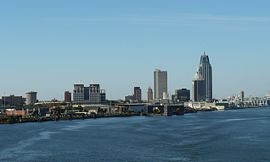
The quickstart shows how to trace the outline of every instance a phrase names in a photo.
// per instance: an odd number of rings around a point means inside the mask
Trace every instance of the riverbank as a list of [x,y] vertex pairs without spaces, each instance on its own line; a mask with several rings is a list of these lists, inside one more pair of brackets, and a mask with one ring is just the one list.
[[[0,124],[18,124],[22,123],[39,122],[58,121],[64,121],[71,120],[69,121],[76,120],[85,120],[89,119],[108,118],[118,118],[125,117],[142,116],[146,116],[150,117],[157,116],[166,116],[168,115],[160,114],[154,114],[136,113],[124,113],[120,114],[101,114],[81,115],[64,115],[45,117],[36,117],[30,116],[26,117],[18,116],[1,116],[0,119]],[[177,114],[177,116],[180,116],[185,114],[201,112],[217,111],[217,109],[199,109],[185,108],[185,111],[182,113],[181,114]],[[266,108],[264,107],[253,107],[249,108],[234,108],[226,109],[223,111],[238,110],[253,109]]]
[[0,119],[0,124],[14,124],[23,123],[36,122],[40,122],[57,121],[74,120],[83,120],[90,119],[105,118],[122,117],[127,117],[138,116],[142,115],[146,116],[146,115],[138,113],[132,113],[128,114],[102,114],[94,115],[72,116],[62,116],[44,117],[30,117],[12,116],[4,116],[1,118]]
[[[162,113],[158,114],[153,114],[139,113],[135,113],[129,112],[131,113],[112,114],[98,114],[84,115],[86,114],[78,115],[64,115],[45,117],[38,117],[30,116],[26,117],[20,116],[4,116],[0,117],[0,124],[17,124],[21,123],[38,122],[58,121],[73,120],[84,120],[88,119],[107,118],[119,118],[124,117],[143,116],[150,116],[148,117],[157,116],[172,116],[170,115],[166,115]],[[173,114],[179,116],[190,113],[196,113],[199,111],[191,108],[187,108],[181,113]]]

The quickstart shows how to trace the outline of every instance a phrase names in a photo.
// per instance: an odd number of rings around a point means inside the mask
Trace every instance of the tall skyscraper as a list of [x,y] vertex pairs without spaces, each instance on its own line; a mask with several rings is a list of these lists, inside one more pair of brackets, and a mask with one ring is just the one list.
[[[195,79],[193,81],[193,87],[194,85],[196,86],[200,85],[199,87],[194,87],[196,88],[200,88],[196,90],[204,89],[203,92],[199,92],[199,93],[201,96],[204,92],[205,94],[205,96],[199,99],[203,99],[205,101],[211,101],[212,99],[212,67],[210,63],[210,61],[208,55],[204,52],[205,53],[201,56],[200,63]],[[202,87],[201,85],[202,83],[203,85]],[[196,93],[195,91],[194,93]],[[197,84],[194,84],[195,83]],[[194,97],[194,94],[193,95]]]
[[154,99],[157,100],[162,100],[163,98],[163,94],[166,94],[167,96],[168,92],[167,77],[167,71],[163,71],[156,69],[158,70],[154,71]]
[[212,99],[212,67],[210,63],[210,61],[208,55],[207,56],[205,51],[203,56],[202,54],[200,61],[199,72],[203,79],[204,79],[205,89],[206,100],[209,101],[213,100]]
[[149,87],[147,93],[148,99],[148,103],[154,102],[153,101],[153,91],[151,87]]

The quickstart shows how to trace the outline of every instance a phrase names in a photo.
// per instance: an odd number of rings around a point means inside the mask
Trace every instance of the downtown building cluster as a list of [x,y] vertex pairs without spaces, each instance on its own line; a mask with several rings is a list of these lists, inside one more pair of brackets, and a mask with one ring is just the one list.
[[[170,99],[170,94],[168,94],[168,72],[157,69],[157,70],[154,71],[154,90],[150,87],[148,88],[147,95],[147,99],[148,103],[158,102],[161,103],[169,103],[177,104],[186,102],[191,101],[191,93],[189,89],[185,88],[175,90],[175,94],[171,94],[171,98]],[[213,94],[212,67],[210,63],[209,56],[204,53],[201,57],[199,66],[195,76],[193,80],[192,81],[192,100],[195,102],[212,102],[213,100]],[[134,95],[130,95],[125,97],[125,101],[135,102],[139,102],[136,100],[134,100],[135,93],[135,89],[141,88],[139,87],[134,87]],[[141,94],[141,89],[140,92]]]
[[147,100],[145,101],[142,100],[142,91],[140,87],[134,87],[134,91],[133,95],[131,95],[125,96],[125,101],[131,103],[139,103],[143,102],[152,103],[167,103],[165,104],[171,103],[175,103],[173,104],[179,103],[183,103],[189,101],[190,101],[190,92],[191,91],[186,88],[179,89],[175,90],[175,94],[171,94],[171,100],[168,93],[168,73],[167,71],[163,71],[159,69],[156,69],[153,74],[154,86],[154,91],[149,85],[146,96],[147,96]]
[[[85,88],[84,84],[75,84],[72,95],[70,92],[65,92],[65,101],[73,104],[74,105],[79,105],[85,107],[91,107],[91,109],[96,109],[97,113],[99,108],[106,112],[133,112],[137,113],[142,112],[149,113],[158,112],[162,112],[162,113],[171,111],[170,114],[177,109],[183,111],[185,105],[192,108],[194,104],[199,104],[203,103],[204,108],[215,107],[211,104],[207,105],[213,101],[212,96],[212,67],[210,63],[209,57],[204,53],[201,57],[200,62],[196,76],[192,81],[192,92],[187,88],[176,89],[174,94],[168,94],[168,72],[164,70],[156,69],[153,73],[153,90],[150,85],[146,94],[147,98],[145,101],[142,97],[143,91],[140,86],[135,86],[133,89],[133,94],[125,96],[123,100],[118,100],[114,106],[115,107],[111,107],[111,101],[106,102],[106,97],[105,90],[101,90],[100,85],[98,84],[91,84]],[[191,92],[193,97],[191,100]],[[71,96],[73,96],[73,100],[71,100]]]
[[133,89],[133,94],[125,96],[123,100],[107,100],[105,90],[101,88],[100,84],[91,83],[86,86],[83,84],[74,84],[73,92],[67,91],[64,92],[64,101],[59,101],[55,99],[48,101],[41,101],[37,100],[37,92],[30,92],[26,93],[25,97],[12,95],[8,96],[3,96],[0,100],[0,123],[8,123],[8,121],[18,122],[39,121],[46,121],[48,120],[92,118],[97,116],[102,117],[114,116],[147,115],[151,115],[155,114],[160,115],[182,115],[185,113],[201,111],[208,111],[223,110],[226,108],[242,108],[268,106],[270,102],[270,95],[266,98],[246,98],[243,91],[239,96],[234,96],[228,99],[217,100],[213,98],[213,85],[212,66],[208,55],[205,52],[201,57],[195,76],[192,81],[192,89],[191,91],[187,88],[176,89],[174,94],[168,94],[168,71],[157,69],[153,72],[153,85],[148,88],[146,93],[147,99],[144,100],[142,96],[144,92],[140,86],[135,86]]
[[[142,95],[143,91],[140,86],[134,87],[132,95],[125,96],[124,101],[130,103],[145,103],[182,104],[185,102],[191,101],[191,91],[187,88],[177,89],[174,94],[168,94],[168,72],[158,69],[153,72],[153,90],[150,85],[146,93],[147,99],[145,100],[142,99]],[[204,101],[211,102],[212,100],[212,67],[210,63],[209,57],[204,53],[201,57],[200,63],[195,77],[192,82],[192,100],[196,102],[200,102]],[[92,105],[105,104],[107,103],[106,94],[105,90],[101,88],[100,84],[95,84],[91,83],[88,87],[83,84],[74,84],[74,88],[72,92],[68,91],[64,92],[64,102],[68,103],[77,104],[85,104]],[[12,106],[33,105],[37,103],[37,92],[27,92],[25,98],[21,96],[13,96],[15,95],[7,96],[3,96],[0,101],[0,105],[8,106]]]

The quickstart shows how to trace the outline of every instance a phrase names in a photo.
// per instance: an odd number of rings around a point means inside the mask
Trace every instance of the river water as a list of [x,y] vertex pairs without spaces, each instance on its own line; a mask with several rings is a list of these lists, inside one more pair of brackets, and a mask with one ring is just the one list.
[[204,112],[182,116],[166,117],[139,117],[98,119],[36,123],[32,123],[9,125],[0,125],[0,161],[3,162],[33,162],[60,162],[71,161],[79,162],[90,161],[97,162],[101,161],[116,162],[140,162],[144,161],[149,162],[167,161],[192,162],[245,162],[270,161],[270,108],[263,108],[259,109],[252,109],[217,112]]

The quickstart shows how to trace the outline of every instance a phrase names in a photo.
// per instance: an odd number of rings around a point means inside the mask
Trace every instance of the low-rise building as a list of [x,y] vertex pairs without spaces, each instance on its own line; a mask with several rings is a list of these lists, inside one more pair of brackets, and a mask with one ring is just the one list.
[[151,87],[149,87],[147,93],[147,98],[148,96],[147,100],[148,98],[148,103],[152,103],[153,101],[153,91]]
[[175,91],[175,93],[172,98],[173,103],[182,103],[190,101],[190,90],[189,90],[185,88],[181,89],[179,89]]
[[5,115],[8,116],[23,116],[27,115],[27,111],[23,109],[19,110],[13,109],[6,109],[5,111]]
[[8,96],[3,96],[2,99],[2,105],[7,106],[22,106],[24,104],[25,100],[22,96],[19,96],[12,95]]
[[67,91],[64,93],[64,100],[65,102],[69,102],[69,104],[72,100],[72,98],[71,100],[72,96],[71,92]]
[[185,102],[184,105],[186,107],[192,108],[198,110],[224,110],[225,108],[225,106],[221,105],[217,105],[216,103],[202,102]]
[[129,96],[125,96],[125,101],[127,102],[131,102],[129,103],[133,102],[134,96],[132,95],[127,95]]
[[146,104],[136,103],[133,103],[129,104],[119,104],[118,106],[120,110],[120,112],[128,112],[141,113],[145,113],[147,112],[147,108]]

